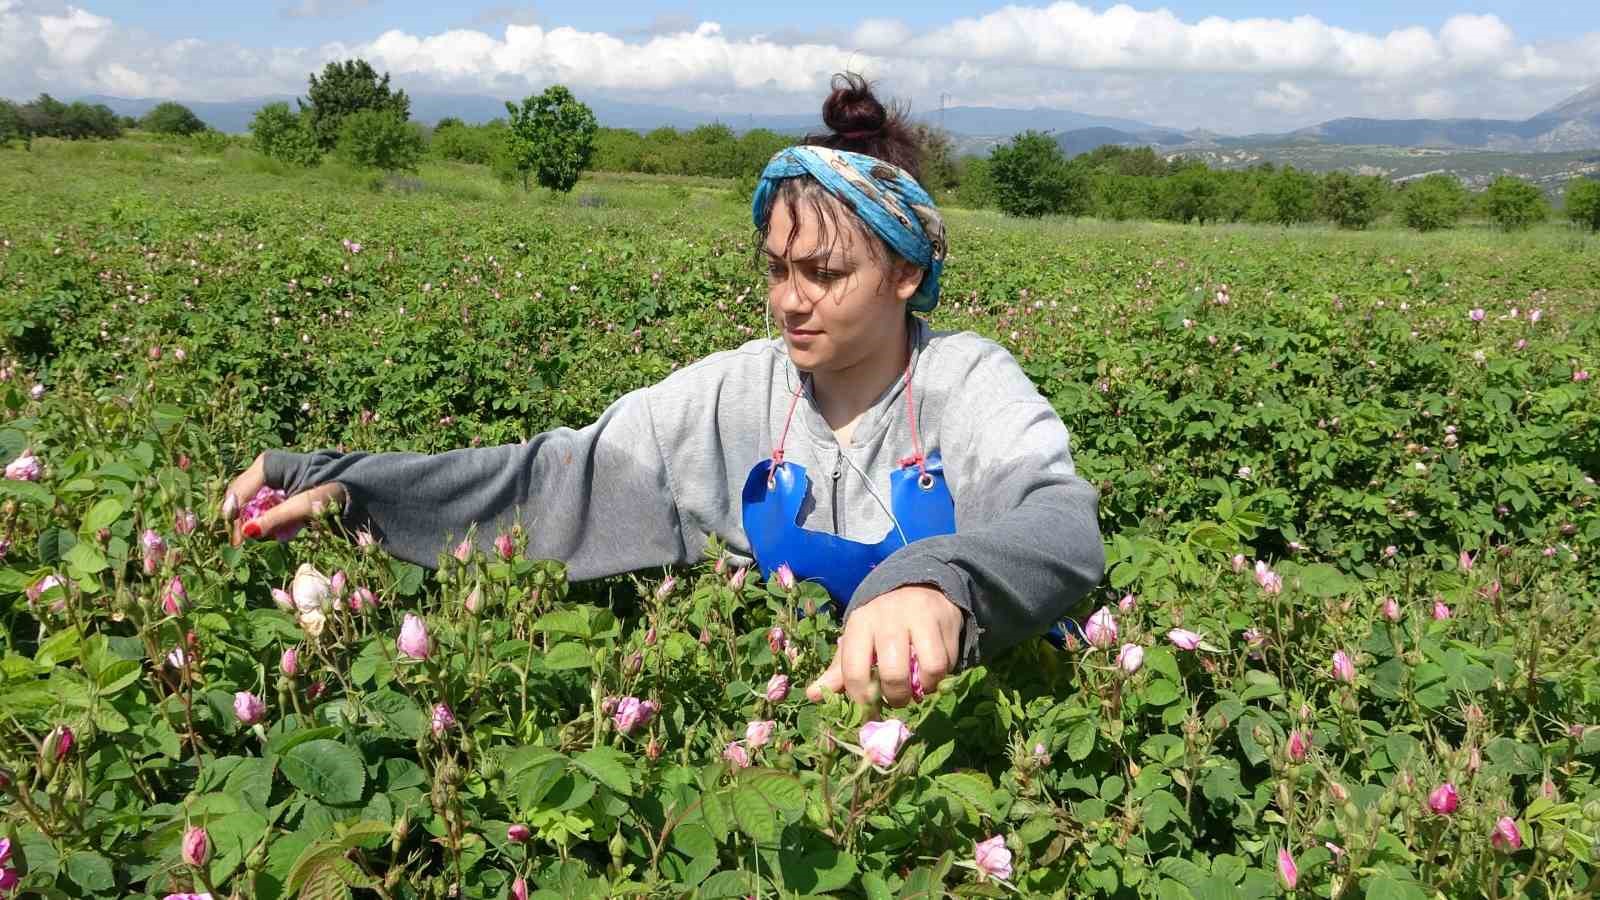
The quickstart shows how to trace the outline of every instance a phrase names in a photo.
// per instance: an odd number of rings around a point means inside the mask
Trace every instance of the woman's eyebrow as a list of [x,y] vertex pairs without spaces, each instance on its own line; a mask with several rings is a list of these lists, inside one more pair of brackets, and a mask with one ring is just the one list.
[[[793,257],[794,262],[820,260],[828,260],[832,255],[831,248],[823,248],[806,255]],[[783,260],[782,255],[763,245],[762,249],[765,254],[774,259]],[[841,264],[848,264],[850,260],[847,253],[841,260]]]

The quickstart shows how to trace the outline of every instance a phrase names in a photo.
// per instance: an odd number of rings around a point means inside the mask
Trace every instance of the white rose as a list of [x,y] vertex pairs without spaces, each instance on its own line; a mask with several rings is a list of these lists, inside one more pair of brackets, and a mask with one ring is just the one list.
[[302,563],[297,570],[292,585],[291,590],[295,606],[303,615],[313,611],[321,612],[331,592],[330,579],[318,571],[308,563]]
[[319,608],[300,613],[299,623],[307,636],[313,639],[320,637],[325,625],[325,616]]

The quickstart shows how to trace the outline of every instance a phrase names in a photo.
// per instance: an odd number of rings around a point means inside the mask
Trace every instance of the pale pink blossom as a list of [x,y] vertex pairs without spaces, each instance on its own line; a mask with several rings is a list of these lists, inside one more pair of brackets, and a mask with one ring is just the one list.
[[880,767],[892,766],[900,749],[912,734],[903,722],[895,719],[889,719],[869,722],[861,727],[858,735],[864,756],[873,764]]
[[425,620],[408,612],[404,618],[402,628],[397,639],[397,647],[401,653],[414,659],[426,659],[430,657],[432,648],[431,640]]
[[258,723],[264,718],[266,709],[265,704],[261,699],[251,692],[247,691],[236,692],[233,703],[233,708],[238,721],[245,725],[252,725]]
[[786,562],[779,565],[774,574],[779,584],[783,589],[788,590],[792,589],[795,585],[795,576],[792,570]]
[[770,740],[776,724],[774,720],[758,720],[747,723],[744,742],[750,749],[756,749],[766,745]]
[[1452,610],[1440,599],[1435,599],[1432,608],[1432,616],[1434,620],[1438,621],[1449,620],[1452,616]]
[[298,649],[291,647],[282,652],[280,660],[280,667],[282,674],[290,678],[295,677],[298,673]]
[[790,687],[788,676],[780,673],[773,675],[767,684],[765,694],[767,700],[774,703],[781,702],[787,697]]
[[737,768],[745,768],[751,766],[751,759],[745,747],[739,741],[732,741],[727,744],[722,754],[722,758],[729,761]]
[[652,700],[644,700],[632,696],[619,699],[612,717],[616,727],[622,734],[630,734],[649,723],[659,709],[658,705]]
[[1088,643],[1097,648],[1106,649],[1116,644],[1118,636],[1118,626],[1114,616],[1108,607],[1103,606],[1089,617],[1084,629],[1085,637]]
[[1334,653],[1332,659],[1332,673],[1335,680],[1348,684],[1353,684],[1356,679],[1356,671],[1353,661],[1347,652],[1342,649]]
[[1140,644],[1126,643],[1120,649],[1116,661],[1119,668],[1126,676],[1131,676],[1141,669],[1144,656],[1144,649]]
[[438,703],[431,709],[430,726],[432,732],[435,737],[441,736],[456,725],[457,720],[449,706],[443,703]]
[[1385,619],[1391,622],[1397,622],[1401,619],[1402,611],[1395,597],[1390,597],[1385,599],[1382,608],[1382,613]]
[[12,480],[27,481],[37,481],[42,473],[42,467],[37,457],[32,454],[31,450],[24,450],[19,456],[5,467],[5,478]]
[[996,835],[986,840],[974,843],[974,864],[979,874],[980,881],[991,877],[1002,880],[1008,879],[1013,875],[1012,855],[1005,845],[1004,835]]
[[1168,640],[1180,649],[1190,651],[1196,650],[1203,639],[1203,635],[1186,629],[1174,628],[1167,633]]

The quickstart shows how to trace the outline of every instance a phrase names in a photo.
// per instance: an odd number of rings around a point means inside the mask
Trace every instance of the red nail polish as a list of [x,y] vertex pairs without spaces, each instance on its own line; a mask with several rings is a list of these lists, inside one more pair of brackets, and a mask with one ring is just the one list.
[[262,530],[258,522],[252,520],[244,525],[242,530],[243,536],[252,539],[256,539],[261,536]]

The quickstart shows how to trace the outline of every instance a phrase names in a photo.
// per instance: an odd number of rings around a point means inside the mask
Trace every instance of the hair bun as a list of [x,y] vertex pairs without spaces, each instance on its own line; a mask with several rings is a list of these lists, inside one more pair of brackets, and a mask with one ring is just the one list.
[[832,92],[824,102],[822,112],[824,125],[846,140],[864,140],[878,135],[889,121],[889,113],[874,95],[865,79],[854,73],[834,75]]
[[908,109],[897,102],[887,106],[876,97],[867,81],[859,74],[847,72],[833,75],[831,92],[823,103],[823,121],[831,134],[807,135],[801,143],[864,154],[896,165],[916,178],[921,178],[922,140],[907,119]]

